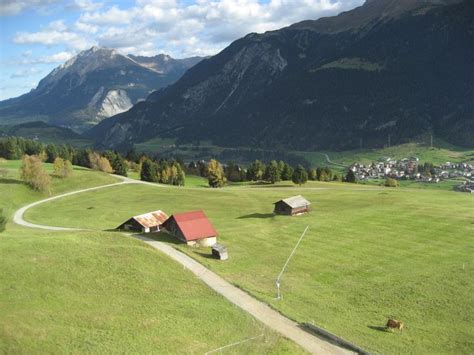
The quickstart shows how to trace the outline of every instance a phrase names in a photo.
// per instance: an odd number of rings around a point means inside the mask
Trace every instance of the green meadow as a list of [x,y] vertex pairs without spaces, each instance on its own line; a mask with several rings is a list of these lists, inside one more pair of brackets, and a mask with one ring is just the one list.
[[[302,353],[301,349],[291,342],[272,332],[210,289],[189,272],[159,252],[139,241],[121,234],[103,232],[98,230],[83,232],[54,232],[20,227],[9,222],[0,237],[0,353],[184,353],[201,354],[228,344],[253,337],[261,336],[231,349],[227,353]],[[17,208],[48,196],[33,192],[18,179],[19,161],[2,161],[0,167],[8,170],[8,174],[0,179],[0,206],[9,218]],[[75,167],[73,176],[67,180],[53,179],[52,194],[118,182],[115,178],[108,175]],[[54,211],[58,218],[54,224],[59,224],[66,211]],[[97,221],[103,218],[98,205],[95,211]],[[51,165],[47,165],[47,170],[52,171]]]
[[[210,188],[131,185],[118,186],[73,196],[40,205],[26,212],[26,220],[49,225],[77,227],[100,231],[114,228],[130,216],[160,208],[169,214],[203,208],[220,233],[219,241],[228,247],[230,259],[223,263],[209,257],[209,248],[188,248],[163,233],[153,236],[187,253],[225,278],[298,322],[314,323],[375,353],[470,353],[474,348],[474,260],[474,201],[472,195],[440,190],[402,188],[394,189],[337,183],[309,183],[300,188],[284,182],[273,186],[242,185],[215,190]],[[301,193],[314,204],[311,214],[296,217],[272,216],[273,201]],[[310,228],[282,279],[283,300],[276,300],[275,280],[290,253],[306,226]],[[404,321],[407,328],[402,332],[387,332],[383,328],[389,316]]]

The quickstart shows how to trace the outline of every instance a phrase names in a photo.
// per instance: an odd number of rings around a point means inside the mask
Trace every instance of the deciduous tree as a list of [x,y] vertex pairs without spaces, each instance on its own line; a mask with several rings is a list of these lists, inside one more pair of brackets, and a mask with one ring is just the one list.
[[89,157],[90,165],[92,169],[101,171],[107,173],[112,173],[114,172],[112,167],[108,159],[102,156],[95,152],[91,152],[90,154],[89,152]]
[[49,193],[51,183],[51,179],[47,172],[43,168],[41,160],[38,156],[32,156],[24,155],[22,159],[22,164],[20,168],[20,175],[23,181],[25,181],[29,186],[38,191],[45,193]]
[[59,157],[55,158],[53,167],[54,171],[53,174],[58,177],[62,178],[66,178],[70,176],[72,174],[73,170],[71,162],[67,160],[65,160]]
[[222,166],[217,160],[213,159],[212,158],[208,165],[208,178],[209,186],[213,188],[216,188],[224,186],[227,180],[225,176],[224,171]]

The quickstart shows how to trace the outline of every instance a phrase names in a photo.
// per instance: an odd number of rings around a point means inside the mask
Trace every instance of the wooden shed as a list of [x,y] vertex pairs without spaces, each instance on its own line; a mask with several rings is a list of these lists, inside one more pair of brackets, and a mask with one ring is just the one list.
[[212,247],[212,255],[218,259],[221,260],[227,260],[228,258],[228,253],[227,249],[224,245],[216,243]]
[[304,198],[300,195],[296,196],[290,197],[289,198],[283,199],[274,203],[275,206],[274,211],[275,214],[285,215],[289,215],[293,216],[309,212],[311,203]]
[[121,230],[125,230],[146,233],[152,232],[156,232],[160,231],[163,224],[168,218],[168,217],[163,211],[159,210],[157,211],[151,212],[144,214],[139,215],[132,217],[116,228],[116,229]]
[[162,226],[171,234],[189,245],[211,246],[216,244],[218,234],[203,211],[197,211],[175,214],[170,217]]

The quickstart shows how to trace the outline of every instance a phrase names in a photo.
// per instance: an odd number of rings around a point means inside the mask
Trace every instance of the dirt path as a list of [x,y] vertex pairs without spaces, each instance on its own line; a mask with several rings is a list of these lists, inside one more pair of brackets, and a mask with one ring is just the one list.
[[317,153],[324,156],[325,156],[326,161],[330,164],[342,167],[346,167],[348,166],[335,162],[333,162],[330,158],[328,154],[324,153]]
[[[231,302],[254,317],[273,330],[278,332],[287,338],[293,341],[309,352],[315,354],[350,354],[351,352],[345,349],[313,336],[300,328],[297,323],[285,317],[278,312],[272,309],[266,304],[254,298],[245,292],[234,286],[190,257],[162,242],[155,241],[144,236],[132,236],[141,240],[152,247],[162,252],[188,269],[211,288]],[[127,178],[119,177],[122,182],[90,188],[84,189],[63,194],[41,200],[30,204],[21,208],[15,212],[13,219],[14,223],[27,227],[45,229],[55,231],[80,231],[81,229],[49,226],[30,223],[24,220],[24,215],[27,210],[43,203],[69,196],[85,192],[116,186],[128,184],[136,184],[145,183]],[[163,186],[154,184],[149,184],[156,187]]]

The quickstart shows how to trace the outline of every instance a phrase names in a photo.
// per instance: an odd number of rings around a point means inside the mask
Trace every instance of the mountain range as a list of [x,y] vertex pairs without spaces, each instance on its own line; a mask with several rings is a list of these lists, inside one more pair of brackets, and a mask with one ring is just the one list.
[[42,120],[56,125],[75,128],[80,131],[95,124],[108,117],[127,110],[140,100],[144,100],[152,91],[168,86],[180,78],[186,70],[199,62],[203,58],[197,57],[179,60],[163,54],[152,57],[146,57],[120,54],[116,50],[105,48],[94,47],[82,52],[55,69],[38,83],[37,88],[22,96],[0,102],[0,124],[9,124],[21,122]]
[[217,55],[203,60],[191,68],[174,84],[152,93],[145,101],[137,103],[128,111],[104,120],[86,134],[106,147],[125,147],[154,138],[172,138],[182,143],[206,140],[221,146],[241,146],[277,149],[345,149],[380,146],[390,140],[392,144],[401,143],[428,132],[457,145],[474,145],[474,2],[458,0],[367,0],[362,6],[334,17],[301,22],[279,30],[258,34],[252,33],[234,42]]

